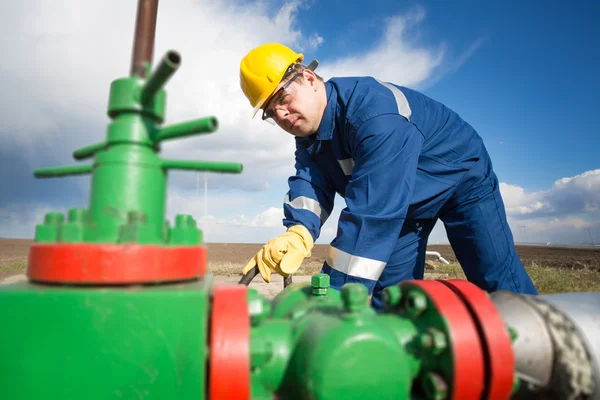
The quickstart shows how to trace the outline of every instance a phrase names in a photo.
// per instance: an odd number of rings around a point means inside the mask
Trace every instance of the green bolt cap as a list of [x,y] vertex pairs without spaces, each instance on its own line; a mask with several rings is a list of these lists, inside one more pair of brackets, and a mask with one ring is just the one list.
[[445,334],[441,331],[435,328],[430,328],[419,337],[419,343],[422,349],[431,350],[434,355],[438,355],[442,353],[447,347],[447,340]]
[[247,295],[248,301],[249,313],[252,325],[255,326],[259,325],[264,319],[270,315],[271,311],[271,303],[265,298],[255,289],[249,289]]
[[187,214],[178,214],[180,215],[176,215],[176,221],[175,226],[178,228],[183,228],[194,227],[196,226],[196,222],[192,216]]
[[399,304],[402,296],[401,288],[397,285],[393,285],[385,288],[382,295],[382,299],[384,303],[385,309],[391,309]]
[[329,275],[325,274],[317,274],[312,276],[311,280],[312,294],[315,295],[326,295],[328,289],[330,285],[330,279]]
[[432,400],[443,400],[447,398],[448,394],[448,384],[444,381],[442,377],[435,373],[430,372],[425,374],[421,380],[422,387],[425,392],[427,399]]
[[73,208],[69,210],[68,217],[68,221],[71,223],[81,223],[85,222],[87,215],[87,211],[86,209],[78,208]]
[[62,213],[56,212],[49,212],[45,214],[45,221],[44,219],[45,224],[50,225],[58,225],[62,224],[64,220],[64,216]]
[[424,294],[418,291],[414,290],[408,293],[405,304],[405,309],[408,315],[412,317],[417,317],[423,313],[427,308],[427,299]]
[[348,312],[355,312],[360,311],[368,307],[367,300],[368,302],[368,292],[367,288],[363,285],[359,283],[348,283],[343,286],[341,291],[341,295],[345,310]]

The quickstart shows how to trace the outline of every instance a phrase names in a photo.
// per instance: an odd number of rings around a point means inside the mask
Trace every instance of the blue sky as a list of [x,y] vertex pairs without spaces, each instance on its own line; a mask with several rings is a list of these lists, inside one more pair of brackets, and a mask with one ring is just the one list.
[[[204,206],[204,175],[182,172],[171,174],[168,203],[169,217],[181,212],[196,216],[209,242],[263,242],[282,232],[281,207],[288,175],[293,172],[293,140],[288,134],[250,118],[249,106],[238,88],[238,60],[251,48],[267,41],[280,41],[320,61],[319,71],[326,78],[343,75],[370,75],[415,88],[453,108],[480,132],[487,146],[501,182],[509,220],[517,241],[554,242],[600,242],[600,164],[598,154],[600,131],[594,118],[600,108],[599,48],[596,44],[600,31],[594,18],[600,10],[594,2],[524,2],[518,6],[504,2],[387,1],[350,3],[346,1],[274,2],[178,0],[159,4],[155,59],[172,47],[182,52],[183,66],[169,84],[168,123],[213,114],[219,118],[221,131],[211,136],[173,142],[163,148],[165,158],[238,161],[245,165],[243,176],[208,175],[207,210]],[[0,85],[9,96],[0,101],[0,188],[0,237],[29,237],[45,212],[87,205],[88,177],[41,181],[31,178],[33,167],[74,164],[70,154],[76,147],[102,140],[107,121],[105,113],[109,82],[128,73],[136,2],[107,1],[99,4],[70,0],[57,0],[51,4],[37,0],[0,5],[0,50],[9,56],[0,67]],[[337,217],[345,203],[338,197],[336,208],[318,242],[327,244],[335,235]],[[446,242],[443,227],[436,225],[430,243]],[[114,29],[106,30],[110,20]]]

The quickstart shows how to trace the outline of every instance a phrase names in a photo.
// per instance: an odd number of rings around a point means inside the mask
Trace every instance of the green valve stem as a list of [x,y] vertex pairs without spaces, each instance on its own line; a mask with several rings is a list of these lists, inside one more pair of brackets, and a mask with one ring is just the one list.
[[181,57],[179,53],[173,50],[169,50],[162,58],[157,68],[148,79],[142,89],[141,96],[141,100],[142,104],[148,104],[176,71],[179,67],[181,63]]
[[170,139],[179,138],[202,133],[211,133],[216,131],[218,127],[218,121],[216,117],[207,117],[181,123],[164,127],[158,131],[154,140],[158,142]]
[[238,163],[218,162],[193,161],[179,160],[163,160],[162,163],[163,168],[168,169],[187,170],[220,172],[225,173],[241,173],[243,169],[243,165]]
[[106,146],[106,142],[96,143],[91,145],[85,146],[74,151],[73,154],[73,158],[77,160],[81,160],[93,156],[97,152],[103,150]]
[[92,172],[92,165],[76,165],[78,166],[55,167],[42,168],[34,170],[34,176],[38,178],[42,178],[57,177],[78,175],[87,174]]

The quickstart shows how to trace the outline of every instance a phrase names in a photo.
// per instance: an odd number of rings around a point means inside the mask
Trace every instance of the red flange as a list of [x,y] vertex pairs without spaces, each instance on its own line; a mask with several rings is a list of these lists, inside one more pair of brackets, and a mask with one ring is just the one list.
[[248,400],[250,396],[250,319],[247,298],[247,287],[243,285],[236,285],[232,286],[215,286],[213,295],[209,338],[210,348],[209,367],[209,395],[208,400]]
[[171,247],[151,245],[126,244],[122,245],[114,244],[67,243],[51,244],[46,244],[36,243],[31,246],[29,256],[28,277],[35,281],[55,283],[90,284],[132,284],[177,281],[196,278],[207,274],[206,249],[201,246],[183,246]]
[[502,318],[491,300],[486,293],[471,283],[465,280],[451,279],[453,280],[440,281],[454,291],[465,303],[474,317],[484,344],[484,352],[486,359],[486,367],[487,373],[484,396],[482,399],[509,399],[512,393],[514,378],[515,359],[512,347],[512,343]]
[[415,280],[407,284],[420,287],[432,301],[438,313],[446,319],[448,325],[449,341],[452,347],[453,373],[452,392],[449,397],[453,399],[479,399],[483,392],[485,375],[484,370],[485,365],[482,344],[475,324],[468,309],[453,291],[438,281],[430,280]]

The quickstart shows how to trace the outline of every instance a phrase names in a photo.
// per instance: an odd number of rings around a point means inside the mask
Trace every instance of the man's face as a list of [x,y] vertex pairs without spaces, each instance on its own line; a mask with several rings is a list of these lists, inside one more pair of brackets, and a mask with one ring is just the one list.
[[270,100],[265,109],[265,116],[272,119],[285,131],[295,136],[303,137],[315,134],[321,122],[322,114],[322,108],[319,103],[317,93],[318,89],[318,81],[315,75],[309,70],[305,70],[302,74],[294,75],[277,90],[275,95]]

